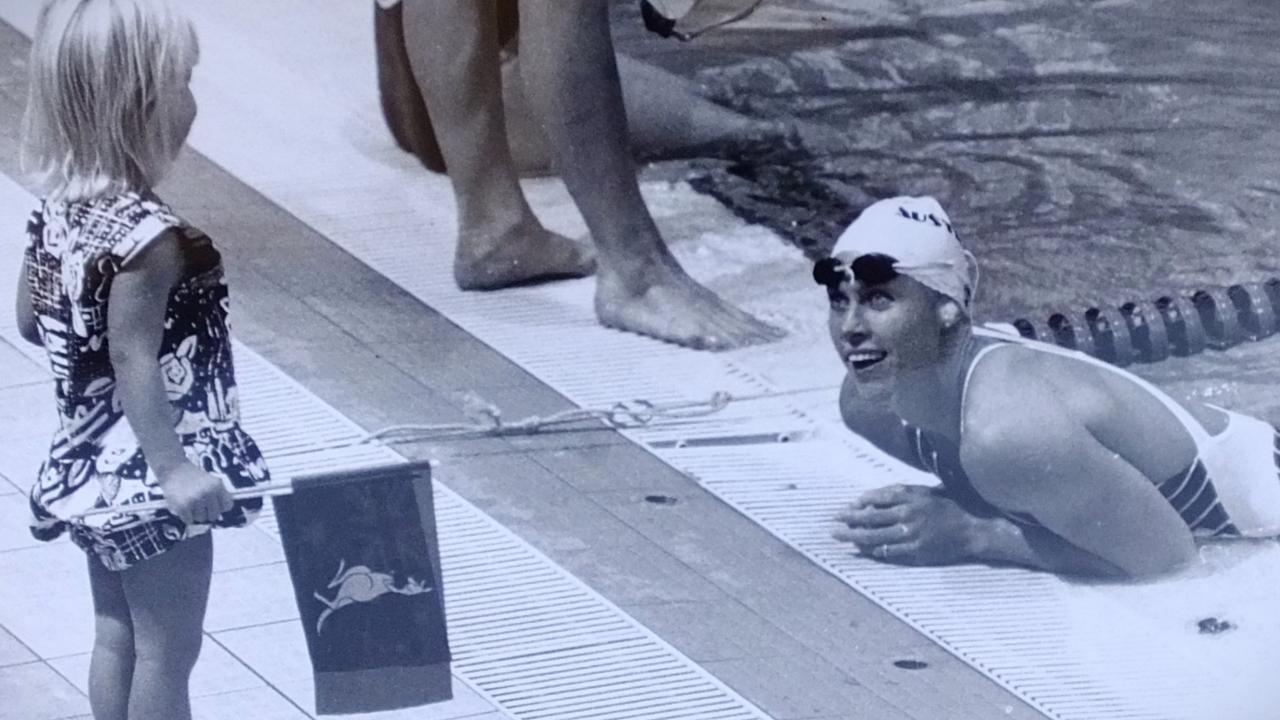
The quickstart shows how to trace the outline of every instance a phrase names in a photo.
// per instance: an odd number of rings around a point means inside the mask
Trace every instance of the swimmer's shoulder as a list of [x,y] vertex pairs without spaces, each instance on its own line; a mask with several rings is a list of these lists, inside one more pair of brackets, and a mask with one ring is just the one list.
[[1081,409],[1106,402],[1106,394],[1096,390],[1096,368],[1073,358],[1039,351],[1027,346],[1012,343],[999,346],[985,354],[971,370],[963,410],[965,443],[976,450],[1004,448],[1034,439],[1037,430],[1062,413],[1075,418]]
[[1094,363],[1073,355],[1041,350],[1032,345],[1005,343],[997,346],[983,355],[972,369],[969,381],[969,393],[971,397],[1018,396],[1025,390],[1055,390],[1062,400],[1086,398],[1105,399],[1119,375],[1115,370],[1100,367]]
[[998,350],[989,352],[974,369],[964,407],[959,460],[968,474],[972,485],[985,498],[998,506],[1021,511],[1031,511],[1023,503],[1030,497],[1036,497],[1045,482],[1056,483],[1058,479],[1052,470],[1069,464],[1071,449],[1092,441],[1092,435],[1074,406],[1075,401],[1066,397],[1053,374],[1059,369],[1056,359],[1022,346],[1003,346]]

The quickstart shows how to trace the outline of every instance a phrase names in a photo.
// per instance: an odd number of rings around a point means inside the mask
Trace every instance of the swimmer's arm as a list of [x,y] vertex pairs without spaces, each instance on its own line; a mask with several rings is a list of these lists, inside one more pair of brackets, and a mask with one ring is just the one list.
[[166,394],[158,356],[163,340],[165,314],[170,290],[181,279],[182,255],[176,236],[171,232],[155,240],[115,276],[110,290],[108,310],[108,329],[110,360],[116,376],[116,392],[149,466],[158,478],[165,478],[188,461],[174,429],[173,411]]
[[888,394],[861,387],[852,374],[846,374],[840,393],[840,410],[846,427],[868,441],[887,454],[918,469],[925,469],[910,432],[905,429],[901,418],[891,407]]
[[998,564],[1021,566],[1063,575],[1112,578],[1126,578],[1129,574],[1116,565],[1094,554],[1077,547],[1045,529],[1020,525],[1004,518],[974,518],[968,541],[971,559]]
[[1000,410],[1007,422],[989,423],[982,431],[970,430],[962,460],[976,490],[987,500],[1003,510],[1030,513],[1045,529],[1025,528],[1002,518],[975,523],[973,555],[989,561],[1007,562],[1061,572],[1069,566],[1089,574],[1143,577],[1165,574],[1185,566],[1198,556],[1190,530],[1147,477],[1101,444],[1086,427],[1048,394],[1056,391],[1052,387],[1028,385],[1029,392]]
[[27,260],[23,261],[19,274],[15,300],[15,317],[19,334],[26,341],[36,345],[42,345],[35,314],[30,294],[29,284],[27,280]]

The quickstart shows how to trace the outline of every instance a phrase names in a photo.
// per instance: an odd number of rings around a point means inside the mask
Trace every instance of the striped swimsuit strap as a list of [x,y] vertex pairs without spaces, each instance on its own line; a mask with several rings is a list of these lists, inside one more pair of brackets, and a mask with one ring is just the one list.
[[1158,490],[1192,530],[1213,536],[1237,536],[1241,534],[1230,518],[1219,500],[1217,492],[1202,461],[1197,459],[1187,470],[1171,477],[1157,485]]

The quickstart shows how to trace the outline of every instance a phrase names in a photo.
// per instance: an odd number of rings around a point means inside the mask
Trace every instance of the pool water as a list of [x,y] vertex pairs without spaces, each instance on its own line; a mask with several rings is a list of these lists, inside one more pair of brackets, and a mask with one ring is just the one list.
[[[1280,5],[1266,0],[870,0],[770,0],[756,15],[731,29],[682,44],[643,33],[631,2],[615,4],[619,50],[691,78],[707,96],[756,116],[797,118],[817,130],[806,134],[812,156],[696,162],[691,182],[747,219],[764,224],[814,256],[828,249],[845,223],[873,199],[896,194],[935,194],[985,269],[979,295],[979,320],[1045,319],[1051,312],[1083,310],[1280,276],[1276,215],[1280,205],[1280,31]],[[1280,339],[1269,340],[1133,368],[1172,390],[1280,422]]]

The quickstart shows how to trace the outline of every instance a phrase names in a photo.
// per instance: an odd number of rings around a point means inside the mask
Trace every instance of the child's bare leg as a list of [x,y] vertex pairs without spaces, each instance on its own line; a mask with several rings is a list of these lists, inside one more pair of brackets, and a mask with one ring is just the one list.
[[135,662],[133,628],[120,574],[106,569],[95,556],[89,555],[88,560],[90,582],[95,614],[95,641],[90,663],[88,688],[90,704],[95,720],[128,720],[128,704]]
[[520,188],[507,141],[503,106],[495,4],[470,0],[405,0],[403,7],[404,30],[411,66],[429,107],[439,144],[448,168],[458,208],[459,236],[454,265],[455,278],[462,289],[491,289],[548,278],[583,276],[595,269],[592,249],[546,230],[535,217]]
[[200,650],[211,575],[212,545],[210,533],[178,543],[163,554],[120,572],[133,623],[136,660],[129,702],[129,720],[190,720],[191,716],[188,682]]

